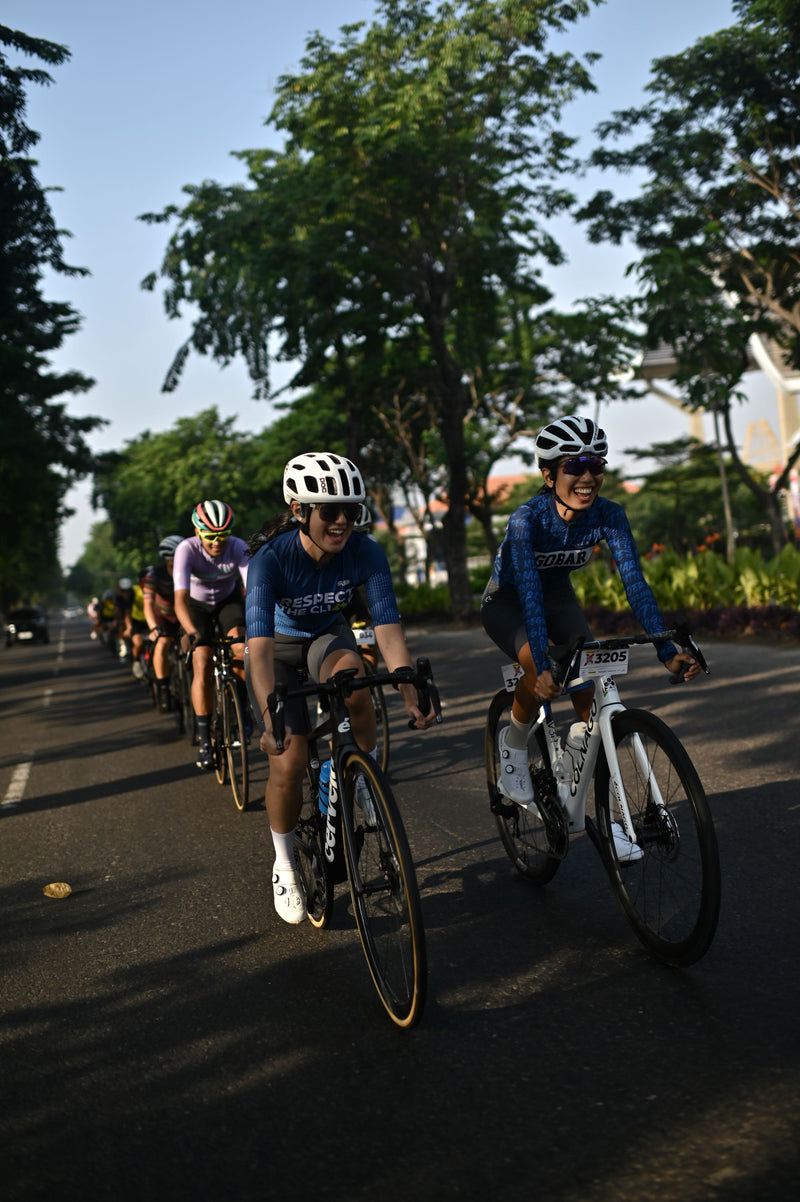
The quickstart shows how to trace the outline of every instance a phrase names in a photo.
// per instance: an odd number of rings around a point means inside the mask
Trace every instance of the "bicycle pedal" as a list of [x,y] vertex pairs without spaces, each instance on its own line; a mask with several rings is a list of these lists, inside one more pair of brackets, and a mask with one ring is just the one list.
[[490,809],[493,814],[502,816],[507,819],[512,818],[519,807],[513,802],[508,799],[498,790],[490,804]]

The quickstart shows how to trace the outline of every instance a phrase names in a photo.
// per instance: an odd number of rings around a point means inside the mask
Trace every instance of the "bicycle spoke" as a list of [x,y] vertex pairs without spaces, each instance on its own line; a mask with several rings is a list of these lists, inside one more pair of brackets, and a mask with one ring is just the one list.
[[351,892],[356,920],[373,981],[390,1016],[401,1027],[411,1027],[418,1022],[424,1006],[427,980],[424,931],[415,870],[398,810],[385,779],[369,757],[360,752],[347,757],[341,804]]
[[646,711],[628,710],[614,717],[613,729],[623,788],[636,838],[637,858],[625,862],[618,857],[611,823],[622,823],[605,756],[601,756],[596,776],[596,811],[614,888],[632,927],[650,952],[670,964],[689,965],[701,957],[709,947],[716,929],[720,894],[719,860],[713,823],[701,783],[683,746],[664,723]]

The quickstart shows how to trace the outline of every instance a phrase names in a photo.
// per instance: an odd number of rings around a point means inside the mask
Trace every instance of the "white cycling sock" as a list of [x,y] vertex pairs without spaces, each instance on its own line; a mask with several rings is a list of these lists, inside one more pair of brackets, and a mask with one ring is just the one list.
[[270,828],[275,852],[274,872],[290,871],[294,872],[296,868],[294,849],[295,841],[294,829],[288,833],[279,833]]
[[506,745],[510,748],[523,750],[527,748],[529,736],[533,722],[521,723],[511,712],[510,719],[510,724],[507,731],[506,738]]

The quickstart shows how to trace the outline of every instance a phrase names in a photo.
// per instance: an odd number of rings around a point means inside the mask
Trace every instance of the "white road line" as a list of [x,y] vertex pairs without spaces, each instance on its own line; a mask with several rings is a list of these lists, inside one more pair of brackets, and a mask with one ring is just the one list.
[[17,804],[22,800],[30,773],[32,764],[30,761],[18,765],[14,770],[11,781],[0,806],[5,806]]
[[44,691],[43,698],[43,707],[48,708],[54,692],[53,688],[49,688]]

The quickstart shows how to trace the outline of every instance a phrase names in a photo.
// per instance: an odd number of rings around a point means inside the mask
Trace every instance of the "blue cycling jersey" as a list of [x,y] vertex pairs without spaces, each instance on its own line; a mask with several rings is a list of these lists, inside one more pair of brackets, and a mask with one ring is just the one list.
[[[489,588],[513,588],[519,597],[530,647],[538,672],[546,669],[548,640],[543,601],[544,592],[568,585],[570,572],[590,562],[595,547],[601,540],[606,542],[616,562],[630,606],[646,633],[651,634],[664,629],[662,618],[651,589],[644,578],[627,515],[619,504],[599,496],[587,510],[578,512],[569,523],[559,515],[553,493],[549,491],[525,502],[510,517],[505,536],[497,554]],[[657,646],[659,659],[666,661],[677,653],[672,643],[660,642]]]
[[347,606],[359,584],[364,586],[374,626],[400,622],[389,565],[384,551],[374,539],[363,533],[354,531],[343,548],[329,560],[314,560],[302,547],[299,528],[278,535],[260,548],[251,560],[247,578],[246,623],[248,638],[273,637],[275,633],[311,638],[323,632]]

